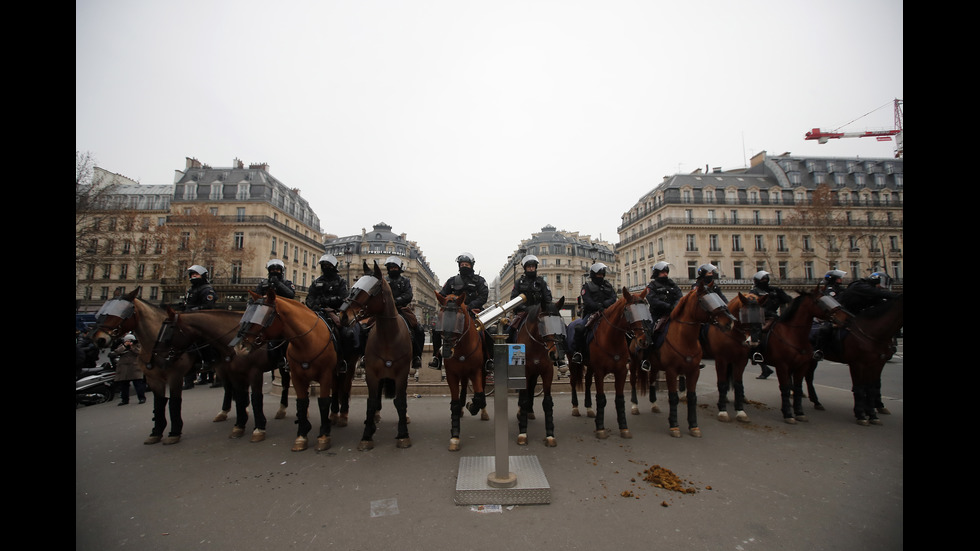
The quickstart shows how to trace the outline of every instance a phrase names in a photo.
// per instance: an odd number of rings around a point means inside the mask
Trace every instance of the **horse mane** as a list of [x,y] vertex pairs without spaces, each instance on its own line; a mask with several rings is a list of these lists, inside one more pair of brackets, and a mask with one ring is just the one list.
[[779,319],[789,319],[793,318],[803,301],[807,296],[811,296],[811,293],[804,291],[798,291],[798,296],[793,299],[783,314],[779,316]]

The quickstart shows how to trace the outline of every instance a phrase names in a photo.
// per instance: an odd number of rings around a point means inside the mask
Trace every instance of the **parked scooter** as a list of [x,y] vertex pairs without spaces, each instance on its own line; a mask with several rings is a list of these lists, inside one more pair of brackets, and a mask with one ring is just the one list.
[[115,369],[108,361],[95,368],[83,370],[81,378],[76,380],[76,407],[103,403],[113,400],[115,393]]

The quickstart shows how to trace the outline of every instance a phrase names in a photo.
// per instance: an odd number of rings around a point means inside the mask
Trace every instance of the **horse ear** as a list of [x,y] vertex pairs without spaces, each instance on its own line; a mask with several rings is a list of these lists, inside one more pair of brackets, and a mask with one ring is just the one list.
[[565,298],[563,295],[556,304],[557,309],[560,310],[561,310],[564,304]]
[[376,259],[374,262],[374,268],[373,272],[374,276],[375,277],[380,280],[383,279],[380,267]]
[[253,300],[257,300],[261,298],[263,296],[251,290],[248,291]]
[[441,305],[445,305],[446,301],[446,297],[442,295],[439,291],[435,291],[435,295],[438,303]]
[[639,297],[643,299],[645,299],[648,293],[649,289],[649,287],[644,287],[644,289],[639,293]]
[[174,320],[176,316],[176,312],[175,311],[172,307],[168,305],[166,308],[167,316],[170,321]]
[[627,287],[623,286],[622,289],[622,294],[625,300],[628,302],[630,301],[631,295]]

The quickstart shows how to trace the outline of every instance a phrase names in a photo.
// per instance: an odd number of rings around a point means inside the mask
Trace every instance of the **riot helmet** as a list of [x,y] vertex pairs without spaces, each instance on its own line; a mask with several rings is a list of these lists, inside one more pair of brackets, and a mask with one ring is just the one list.
[[188,270],[188,275],[191,280],[200,279],[206,282],[208,278],[208,270],[200,265],[192,265]]
[[533,264],[534,268],[538,266],[539,262],[538,258],[534,255],[527,255],[522,259],[521,264],[523,268],[527,269],[529,264]]
[[836,285],[842,283],[842,278],[848,273],[837,269],[835,269],[827,272],[824,278],[826,285]]
[[761,289],[768,289],[770,278],[770,274],[766,271],[762,270],[757,272],[753,277],[754,284]]
[[710,283],[715,279],[718,275],[717,267],[710,263],[705,263],[700,266],[697,271],[697,279],[702,280],[705,284]]
[[[463,276],[472,276],[474,273],[473,267],[475,264],[475,258],[471,253],[465,252],[456,257],[456,261],[459,267],[459,273]],[[463,266],[464,263],[469,265]]]
[[662,261],[655,264],[652,268],[652,277],[656,278],[662,274],[669,274],[669,263]]
[[604,278],[606,274],[608,267],[604,264],[600,262],[597,262],[590,267],[590,277],[600,277]]
[[395,256],[389,256],[385,261],[385,266],[389,274],[393,276],[398,275],[402,272],[403,268],[403,261],[399,257]]
[[281,275],[285,273],[285,266],[282,260],[276,259],[272,259],[267,262],[266,268],[268,273],[278,272]]
[[338,261],[336,257],[329,254],[325,254],[319,259],[318,264],[320,265],[321,271],[324,275],[329,275],[337,272]]

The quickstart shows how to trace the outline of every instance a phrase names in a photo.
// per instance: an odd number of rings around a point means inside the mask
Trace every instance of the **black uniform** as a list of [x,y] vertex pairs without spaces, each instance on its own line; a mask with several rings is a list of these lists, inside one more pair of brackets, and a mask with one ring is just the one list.
[[651,279],[647,286],[648,291],[646,299],[650,306],[651,316],[654,323],[660,318],[670,313],[683,295],[683,293],[673,280],[668,277],[664,278],[657,278]]
[[481,275],[470,272],[457,274],[446,282],[441,291],[441,295],[446,296],[452,294],[459,295],[465,292],[467,301],[465,306],[471,310],[482,308],[487,302],[489,295],[489,289],[485,279]]
[[184,306],[186,311],[213,309],[216,304],[217,296],[211,284],[202,278],[192,280],[192,284],[185,295]]
[[[412,368],[416,369],[421,366],[421,357],[424,344],[424,333],[413,312],[405,310],[414,299],[414,293],[410,280],[400,272],[394,273],[389,271],[386,279],[391,289],[394,301],[399,313],[406,321],[409,327],[412,340],[413,351]],[[366,338],[366,332],[363,337]]]
[[749,292],[760,297],[764,296],[768,296],[763,306],[764,313],[767,320],[773,318],[778,317],[780,308],[784,305],[790,304],[793,300],[787,293],[780,288],[766,284],[756,284]]
[[515,308],[516,311],[524,311],[529,306],[536,304],[545,304],[553,302],[551,290],[544,279],[536,276],[532,277],[525,273],[520,278],[515,285],[512,291],[510,298],[512,299],[524,293],[526,299],[523,303]]
[[601,311],[610,306],[618,300],[618,296],[612,285],[603,278],[591,277],[589,281],[583,284],[581,292],[583,303],[583,313],[582,318],[587,319],[593,314]]
[[309,308],[316,310],[320,310],[325,308],[338,309],[346,298],[349,292],[346,280],[339,275],[339,273],[335,273],[330,275],[322,275],[315,279],[309,290],[305,303]]
[[899,294],[887,290],[880,287],[874,282],[869,279],[865,278],[856,281],[850,284],[843,293],[842,296],[838,295],[837,299],[846,310],[855,315],[863,310],[881,303],[890,299],[897,298]]

